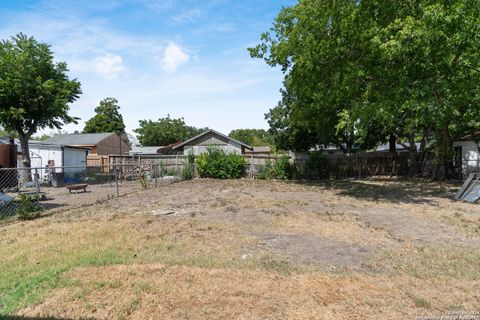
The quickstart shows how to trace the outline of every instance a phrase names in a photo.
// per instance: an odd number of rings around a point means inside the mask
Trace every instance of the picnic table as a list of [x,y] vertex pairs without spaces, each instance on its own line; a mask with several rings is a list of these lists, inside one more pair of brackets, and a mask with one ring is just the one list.
[[71,193],[73,189],[74,190],[78,192],[78,190],[82,190],[82,188],[85,193],[88,186],[87,184],[71,184],[73,185],[68,185],[64,186],[69,190],[69,193]]

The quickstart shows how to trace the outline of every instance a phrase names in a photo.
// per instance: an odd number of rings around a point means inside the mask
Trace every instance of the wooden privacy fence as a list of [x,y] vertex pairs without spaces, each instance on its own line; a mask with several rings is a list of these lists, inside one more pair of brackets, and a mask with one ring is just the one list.
[[[310,159],[306,154],[287,157],[296,170],[296,178],[313,179],[320,179],[325,178],[340,179],[344,178],[389,175],[407,175],[409,167],[409,153],[397,153],[393,156],[389,153],[359,153],[350,155],[344,154],[322,154],[322,162],[320,166],[311,163]],[[180,154],[174,155],[128,156],[104,156],[95,160],[97,165],[102,165],[104,173],[114,170],[117,166],[120,170],[124,170],[125,166],[151,168],[160,166],[179,175],[186,166],[190,166],[188,156]],[[281,158],[286,156],[276,155],[243,155],[247,163],[247,175],[254,176],[268,163],[273,164]]]
[[328,177],[338,179],[352,177],[357,177],[389,175],[398,175],[403,176],[408,174],[409,166],[409,153],[397,153],[392,156],[390,153],[361,153],[352,155],[342,154],[329,154],[325,156],[326,162],[326,172]]
[[[180,174],[186,166],[191,166],[187,155],[180,154],[178,155],[162,155],[130,156],[109,156],[109,165],[111,171],[116,165],[120,168],[125,168],[125,165],[129,165],[146,168],[162,166],[162,167],[167,169],[173,173]],[[259,170],[268,163],[274,163],[281,157],[274,155],[242,155],[245,159],[247,163],[246,175],[254,175],[258,174]],[[196,173],[196,168],[193,169]]]

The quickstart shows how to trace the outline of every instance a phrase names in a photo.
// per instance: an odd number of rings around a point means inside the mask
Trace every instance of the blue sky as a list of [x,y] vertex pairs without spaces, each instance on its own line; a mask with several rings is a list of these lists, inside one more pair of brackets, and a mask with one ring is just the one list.
[[83,129],[84,121],[94,115],[94,109],[105,96],[118,98],[128,133],[137,127],[139,119],[157,119],[169,114],[173,117],[184,117],[187,124],[202,127],[207,126],[228,134],[230,130],[238,128],[268,128],[263,114],[278,101],[282,78],[281,70],[269,68],[263,61],[250,58],[246,48],[258,43],[261,32],[268,30],[282,6],[293,4],[294,0],[197,0],[162,0],[30,1],[0,0],[0,38],[5,39],[20,32],[50,44],[57,60],[68,62],[70,78],[78,78],[82,84],[83,93],[80,99],[71,106],[71,114],[83,118],[78,125],[68,125],[64,129],[70,132]]

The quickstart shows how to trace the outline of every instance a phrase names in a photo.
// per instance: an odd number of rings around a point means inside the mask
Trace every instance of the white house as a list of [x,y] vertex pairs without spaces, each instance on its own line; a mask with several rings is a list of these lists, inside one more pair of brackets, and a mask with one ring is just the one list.
[[480,171],[480,143],[474,142],[476,141],[471,140],[471,137],[465,137],[467,138],[454,142],[453,144],[455,152],[455,161],[461,161],[462,165],[462,170],[464,174],[468,174],[473,171]]
[[43,168],[48,165],[50,167],[69,167],[64,171],[83,171],[86,164],[87,149],[60,145],[49,144],[34,142],[30,142],[29,147],[31,163],[31,168]]
[[[81,173],[85,171],[87,153],[88,149],[84,148],[69,146],[58,144],[53,144],[40,141],[31,140],[29,143],[29,149],[31,164],[31,168],[43,171],[42,172],[38,172],[42,177],[47,169],[50,172],[62,172],[74,174],[77,173]],[[19,141],[15,138],[15,143],[17,146],[18,155],[17,160],[17,168],[23,168],[23,153]],[[8,143],[8,140],[0,139],[0,143]],[[34,174],[35,170],[31,172]]]

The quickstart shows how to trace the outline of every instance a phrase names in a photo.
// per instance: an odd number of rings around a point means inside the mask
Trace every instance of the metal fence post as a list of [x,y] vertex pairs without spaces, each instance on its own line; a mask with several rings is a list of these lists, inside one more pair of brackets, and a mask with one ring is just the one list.
[[35,168],[34,178],[35,186],[35,191],[37,195],[40,193],[40,188],[39,177],[38,170],[39,169]]
[[115,174],[116,188],[116,192],[117,198],[120,194],[119,193],[119,177],[116,167],[115,170]]

